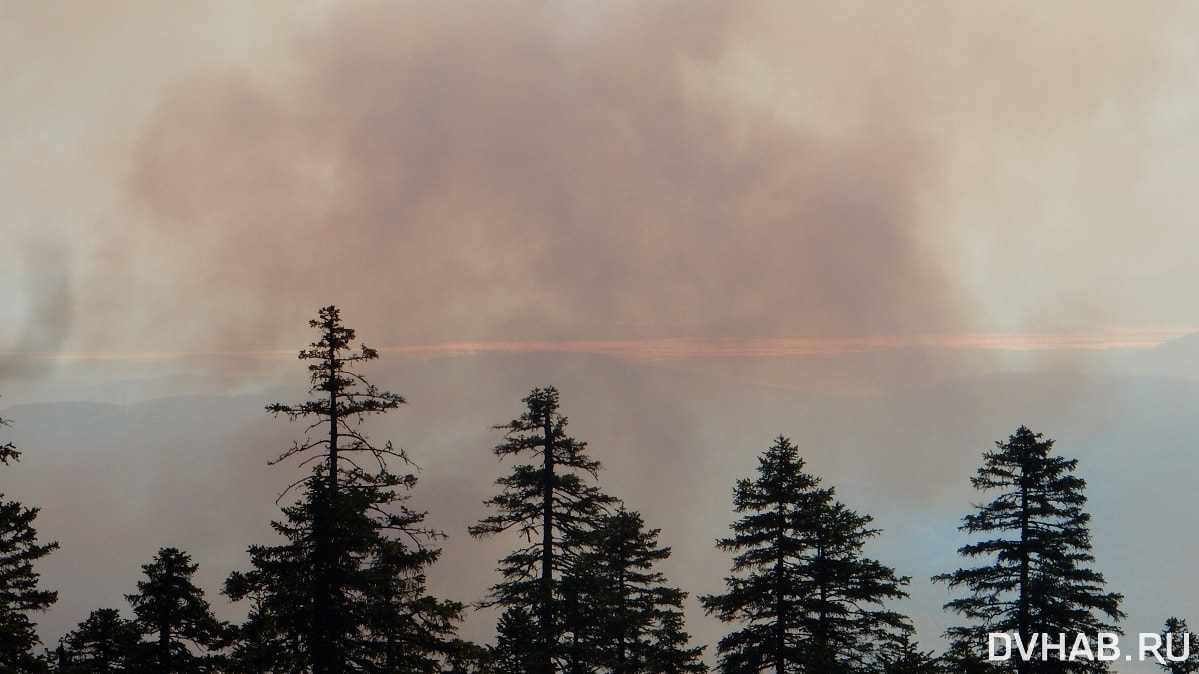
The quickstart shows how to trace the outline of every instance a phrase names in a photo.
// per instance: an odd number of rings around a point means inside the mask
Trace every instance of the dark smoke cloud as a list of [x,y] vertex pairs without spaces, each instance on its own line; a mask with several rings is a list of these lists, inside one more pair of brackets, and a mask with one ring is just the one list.
[[76,287],[70,350],[241,350],[294,345],[314,307],[333,302],[368,320],[362,330],[392,344],[498,339],[825,336],[951,331],[1087,331],[1117,323],[1151,327],[1199,321],[1171,296],[1192,274],[1188,251],[1199,243],[1189,222],[1194,154],[1187,145],[1198,108],[1188,95],[1197,72],[1186,27],[1199,18],[1186,3],[1008,5],[825,3],[575,4],[515,2],[481,8],[397,3],[225,5],[171,9],[133,0],[81,11],[49,3],[5,9],[0,58],[16,75],[0,97],[0,147],[7,159],[0,198],[26,231],[39,218],[68,237]]
[[196,73],[167,92],[139,145],[129,186],[149,225],[131,250],[122,238],[114,255],[153,273],[158,292],[140,310],[170,315],[182,332],[215,330],[236,346],[252,347],[321,303],[336,302],[356,309],[365,330],[399,344],[460,340],[697,335],[836,335],[945,330],[956,327],[962,298],[922,240],[916,197],[931,168],[929,153],[908,129],[893,127],[837,139],[747,106],[699,80],[735,49],[732,9],[718,4],[682,3],[648,9],[589,10],[588,25],[567,31],[553,6],[522,4],[481,12],[435,6],[364,4],[342,8],[294,42],[295,77],[282,82],[263,82],[237,69]]

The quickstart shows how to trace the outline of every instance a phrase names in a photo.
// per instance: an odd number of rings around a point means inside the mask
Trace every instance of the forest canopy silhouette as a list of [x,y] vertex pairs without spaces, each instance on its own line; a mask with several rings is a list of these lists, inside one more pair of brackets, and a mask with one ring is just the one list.
[[[887,535],[809,471],[799,448],[781,434],[759,457],[756,472],[733,483],[731,532],[711,549],[732,555],[725,592],[699,597],[705,611],[727,624],[727,636],[711,645],[693,643],[684,625],[687,590],[672,585],[659,566],[672,555],[642,516],[602,488],[603,466],[585,442],[568,435],[562,394],[552,385],[531,390],[514,420],[493,427],[503,437],[491,452],[507,470],[469,535],[506,540],[514,549],[500,560],[492,590],[471,605],[430,595],[425,580],[440,558],[439,540],[460,533],[434,530],[408,502],[421,485],[408,451],[367,436],[364,421],[399,409],[406,399],[371,382],[365,371],[380,353],[360,343],[335,306],[326,306],[309,323],[318,338],[298,353],[310,377],[307,400],[267,405],[268,414],[294,421],[304,436],[280,451],[272,469],[306,472],[280,495],[274,540],[249,546],[247,567],[230,572],[220,594],[249,608],[244,622],[218,620],[204,591],[192,581],[198,565],[186,551],[164,546],[143,567],[144,577],[127,597],[128,607],[98,607],[55,644],[40,643],[35,617],[55,603],[58,593],[42,587],[35,565],[58,550],[58,542],[40,542],[34,525],[39,509],[8,500],[0,507],[0,670],[19,672],[313,672],[703,672],[710,646],[722,672],[1109,672],[1111,663],[1094,659],[999,660],[988,642],[990,633],[1010,634],[1026,642],[1039,634],[1120,633],[1122,595],[1108,590],[1091,552],[1084,480],[1074,475],[1079,461],[1058,456],[1053,442],[1023,426],[988,452],[971,483],[984,500],[962,519],[961,531],[978,538],[957,550],[967,565],[934,577],[961,595],[944,606],[964,622],[948,631],[949,646],[942,654],[919,647],[913,623],[902,613],[911,577],[863,553],[866,541]],[[457,634],[465,613],[486,607],[501,611],[491,643],[473,643]],[[22,453],[11,442],[0,447],[0,465],[13,471]],[[1161,635],[1184,634],[1185,620],[1169,616]],[[1197,671],[1180,659],[1171,671]]]

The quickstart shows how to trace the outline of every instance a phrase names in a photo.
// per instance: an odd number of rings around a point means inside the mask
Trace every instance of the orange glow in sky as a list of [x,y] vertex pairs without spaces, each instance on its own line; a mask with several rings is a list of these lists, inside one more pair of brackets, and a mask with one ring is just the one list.
[[905,335],[882,335],[842,338],[763,338],[604,340],[472,342],[382,348],[384,352],[411,355],[453,354],[487,351],[510,352],[557,352],[590,353],[630,359],[658,360],[697,358],[827,355],[874,352],[913,347],[930,347],[964,349],[990,349],[1019,351],[1071,349],[1097,350],[1151,348],[1188,332],[1182,329],[1147,329],[1143,330],[1123,330],[1091,334],[1074,333],[1064,334],[1035,333],[1015,334],[990,333]]

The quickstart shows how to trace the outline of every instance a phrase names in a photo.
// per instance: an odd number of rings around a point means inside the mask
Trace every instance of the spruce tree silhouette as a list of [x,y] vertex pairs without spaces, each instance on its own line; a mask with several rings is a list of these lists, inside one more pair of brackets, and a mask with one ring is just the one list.
[[407,507],[408,491],[416,484],[416,475],[392,473],[389,463],[409,463],[407,455],[389,442],[376,446],[359,427],[365,418],[397,409],[405,400],[400,396],[377,388],[355,369],[379,354],[364,345],[354,351],[355,331],[343,324],[336,306],[326,306],[310,324],[320,337],[298,356],[309,363],[311,399],[297,404],[271,404],[266,410],[296,420],[309,418],[311,435],[299,441],[272,463],[295,457],[304,465],[313,464],[310,474],[289,486],[303,488],[300,500],[282,509],[286,519],[272,525],[287,541],[280,546],[250,546],[252,570],[230,574],[224,592],[235,601],[249,598],[254,602],[231,659],[244,671],[294,671],[330,674],[376,670],[426,672],[440,671],[439,661],[451,650],[452,637],[463,608],[459,603],[434,599],[425,593],[425,570],[441,553],[431,543],[442,535],[424,525],[425,514]]
[[[47,610],[57,599],[57,593],[39,588],[40,577],[33,565],[59,547],[56,542],[37,544],[37,531],[32,525],[40,510],[36,508],[27,508],[17,501],[4,501],[0,492],[0,671],[25,672],[41,672],[47,669],[46,662],[34,654],[34,649],[41,643],[31,613]],[[0,446],[0,465],[6,466],[20,459],[21,454],[11,442]],[[0,426],[7,426],[9,422],[0,419]]]
[[612,513],[601,516],[594,529],[584,533],[585,539],[576,545],[577,557],[564,584],[575,610],[564,618],[567,624],[576,623],[584,664],[612,674],[628,674],[653,671],[662,674],[706,672],[707,668],[701,660],[703,647],[689,647],[689,637],[683,629],[683,602],[687,593],[668,585],[665,575],[655,567],[670,556],[671,550],[658,544],[659,529],[647,530],[639,513],[625,509],[623,505]]
[[561,580],[570,570],[569,546],[580,538],[616,500],[585,482],[585,476],[594,479],[601,465],[584,454],[585,444],[565,435],[567,419],[559,413],[559,393],[554,387],[537,388],[523,399],[527,409],[517,419],[495,428],[506,431],[505,442],[493,448],[497,457],[530,456],[538,463],[514,465],[512,473],[495,481],[504,489],[485,503],[497,511],[469,528],[470,534],[479,538],[514,529],[529,543],[499,561],[503,580],[494,586],[485,604],[507,608],[506,624],[523,631],[526,610],[536,618],[536,639],[522,646],[509,641],[504,648],[518,649],[512,656],[538,674],[553,674],[556,659],[564,658],[562,638],[566,631]]
[[104,608],[92,611],[89,616],[63,638],[59,653],[59,672],[63,674],[112,674],[134,670],[136,662],[135,657],[141,637],[138,626],[135,622],[121,617],[118,609]]
[[137,583],[138,593],[126,595],[135,613],[135,630],[150,639],[143,642],[139,651],[139,669],[157,674],[170,674],[201,671],[201,665],[212,660],[207,653],[220,648],[228,627],[214,616],[202,590],[193,584],[192,578],[198,567],[187,554],[175,548],[161,548],[152,561],[142,567],[147,578]]
[[[971,624],[952,627],[946,633],[958,652],[973,653],[981,659],[990,632],[1011,632],[1028,645],[1033,634],[1070,635],[1120,631],[1113,623],[1122,619],[1121,595],[1104,591],[1104,576],[1088,568],[1092,561],[1088,514],[1084,512],[1086,482],[1074,474],[1078,461],[1053,454],[1053,441],[1022,426],[1005,441],[996,441],[996,450],[984,453],[984,463],[970,480],[975,489],[996,495],[990,503],[977,505],[977,511],[964,517],[960,530],[989,537],[958,549],[960,556],[985,560],[984,564],[935,576],[932,581],[946,583],[950,589],[965,588],[970,594],[946,603],[945,609],[966,617]],[[1089,659],[1059,661],[1055,656],[1047,661],[1012,658],[1018,674],[1110,671],[1109,662]]]
[[861,556],[865,542],[880,532],[867,527],[872,518],[854,512],[835,499],[833,488],[820,488],[820,479],[804,471],[804,461],[790,440],[781,436],[759,459],[758,477],[738,480],[734,492],[735,511],[743,516],[732,524],[733,537],[718,541],[718,548],[735,553],[731,575],[726,579],[727,593],[701,597],[706,610],[723,621],[744,625],[721,640],[718,649],[721,672],[820,672],[825,674],[866,671],[878,665],[885,644],[900,641],[913,630],[906,617],[883,607],[886,602],[908,596],[903,588],[909,580],[877,561]]
[[1174,617],[1168,617],[1165,622],[1160,636],[1162,641],[1160,652],[1164,663],[1158,662],[1159,666],[1169,674],[1194,674],[1199,671],[1199,646],[1194,635],[1190,631],[1185,619]]

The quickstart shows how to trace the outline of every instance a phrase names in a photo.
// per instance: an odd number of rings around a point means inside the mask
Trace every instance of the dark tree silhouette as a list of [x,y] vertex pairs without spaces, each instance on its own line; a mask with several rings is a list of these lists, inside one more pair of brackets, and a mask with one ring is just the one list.
[[[44,611],[57,600],[57,592],[39,589],[39,576],[33,564],[59,547],[56,542],[37,544],[37,530],[32,526],[40,509],[25,507],[17,501],[4,501],[0,493],[0,672],[43,672],[47,666],[44,660],[34,655],[33,650],[41,643],[30,613]],[[11,442],[0,446],[0,466],[19,460],[20,454]],[[8,421],[0,420],[0,426],[8,426]]]
[[684,617],[681,611],[668,610],[661,613],[656,624],[651,630],[649,634],[653,647],[648,651],[645,672],[660,674],[696,674],[709,671],[707,665],[700,660],[704,646],[690,646],[690,637],[684,630]]
[[452,639],[448,644],[447,652],[442,671],[446,674],[495,674],[496,670],[493,661],[492,650],[484,646],[460,639]]
[[140,670],[157,674],[202,671],[202,665],[212,662],[211,652],[219,649],[228,627],[214,616],[202,590],[193,584],[192,578],[198,567],[187,554],[175,548],[161,548],[152,561],[142,567],[147,579],[137,583],[138,593],[125,596],[135,612],[135,628],[142,637],[148,637],[139,648]]
[[566,548],[588,531],[614,499],[585,482],[584,475],[594,478],[601,465],[584,454],[585,444],[565,435],[567,419],[559,413],[559,393],[554,387],[534,389],[523,401],[527,409],[515,420],[495,428],[506,430],[505,441],[493,450],[502,459],[511,456],[531,455],[538,463],[515,465],[511,474],[496,480],[504,491],[485,502],[497,512],[468,529],[473,537],[486,536],[513,529],[529,543],[502,559],[499,566],[504,580],[493,587],[487,605],[528,608],[537,619],[537,639],[524,645],[526,652],[513,657],[531,664],[529,671],[541,674],[554,672],[554,658],[563,657],[565,626],[558,616],[563,614],[560,580],[570,571],[570,557]]
[[408,508],[406,491],[416,484],[416,476],[391,473],[388,461],[408,462],[407,456],[389,442],[378,447],[361,432],[360,424],[367,416],[392,411],[404,402],[401,396],[375,388],[354,367],[377,357],[377,352],[364,346],[353,352],[354,330],[343,325],[337,307],[328,306],[310,324],[321,336],[298,356],[310,362],[311,398],[300,404],[267,406],[268,411],[295,419],[310,419],[309,435],[275,460],[302,456],[301,465],[314,464],[309,476],[291,485],[303,489],[299,502],[283,508],[285,520],[272,525],[287,541],[282,545],[250,547],[252,571],[231,573],[224,592],[234,600],[251,599],[251,611],[231,658],[241,671],[306,672],[321,674],[380,671],[439,672],[439,663],[463,606],[426,596],[424,569],[436,561],[440,551],[430,545],[440,534],[423,526],[425,514]]
[[[236,631],[236,638],[229,657],[230,671],[247,674],[258,672],[309,672],[307,641],[311,636],[313,580],[312,558],[312,513],[318,506],[311,502],[325,493],[322,489],[306,490],[304,502],[282,508],[286,521],[270,523],[274,530],[288,540],[287,544],[276,546],[250,545],[249,553],[253,569],[245,572],[234,572],[227,578],[223,592],[234,601],[249,600],[251,604],[247,620]],[[347,531],[348,527],[335,530]]]
[[881,664],[880,674],[958,674],[965,674],[965,670],[951,669],[945,669],[939,658],[934,657],[931,651],[921,651],[917,643],[912,641],[909,634],[904,634],[900,641],[887,643],[884,647],[880,656]]
[[425,548],[411,548],[398,541],[382,538],[374,541],[371,550],[371,564],[364,569],[364,578],[370,591],[364,595],[363,612],[366,637],[361,662],[364,671],[441,673],[443,661],[458,660],[465,662],[469,659],[461,657],[471,649],[468,643],[455,639],[456,627],[464,607],[459,603],[439,600],[425,593],[426,579],[423,570],[436,560],[438,551]]
[[797,449],[787,438],[780,436],[759,460],[758,478],[738,480],[734,494],[735,511],[744,515],[732,525],[733,537],[718,541],[719,548],[736,553],[726,594],[701,597],[706,610],[726,622],[745,624],[721,640],[718,647],[721,671],[742,673],[775,672],[833,673],[866,671],[877,664],[881,645],[901,639],[912,629],[905,616],[883,608],[885,602],[907,596],[902,588],[909,578],[896,576],[893,570],[860,554],[866,541],[880,532],[866,527],[872,518],[858,514],[835,500],[833,488],[819,488],[819,478],[806,473]]
[[986,653],[980,652],[976,645],[968,642],[959,641],[951,643],[949,647],[938,659],[945,674],[998,674],[1001,670],[998,663],[989,661]]
[[106,608],[93,611],[86,619],[64,637],[59,657],[60,661],[58,671],[64,674],[113,674],[133,671],[138,645],[142,636],[136,623],[121,617],[117,609]]
[[529,646],[537,643],[540,635],[536,621],[524,607],[514,604],[503,611],[497,622],[496,631],[496,643],[492,650],[492,659],[497,674],[526,674],[536,671],[540,665],[537,658],[538,650]]
[[570,659],[615,674],[697,672],[708,671],[701,659],[702,647],[688,647],[689,636],[683,631],[682,603],[687,593],[667,585],[666,577],[654,567],[670,556],[670,549],[658,546],[658,529],[647,530],[639,513],[622,508],[602,516],[578,547],[578,558],[564,584],[577,615],[567,616],[565,622],[572,626],[583,657]]
[[1190,631],[1185,619],[1171,617],[1166,619],[1160,636],[1162,641],[1160,652],[1165,663],[1158,663],[1161,668],[1169,674],[1193,674],[1199,671],[1199,645]]
[[[1125,615],[1118,609],[1123,596],[1103,591],[1104,577],[1087,567],[1093,560],[1088,524],[1091,516],[1083,511],[1085,481],[1073,474],[1078,460],[1052,455],[1053,441],[1022,426],[1006,442],[996,441],[996,450],[984,453],[984,464],[970,481],[977,491],[997,492],[994,499],[963,519],[961,531],[993,537],[961,547],[958,552],[964,557],[986,559],[986,564],[936,576],[932,580],[967,589],[970,595],[950,601],[944,607],[969,619],[970,624],[951,628],[946,633],[961,650],[979,653],[986,648],[988,632],[1012,632],[1028,643],[1032,634],[1119,632],[1117,628],[1098,616],[1119,622]],[[1059,672],[1109,672],[1108,662],[1079,659],[1075,661],[1026,661],[1013,657],[1010,666],[1020,674]]]

